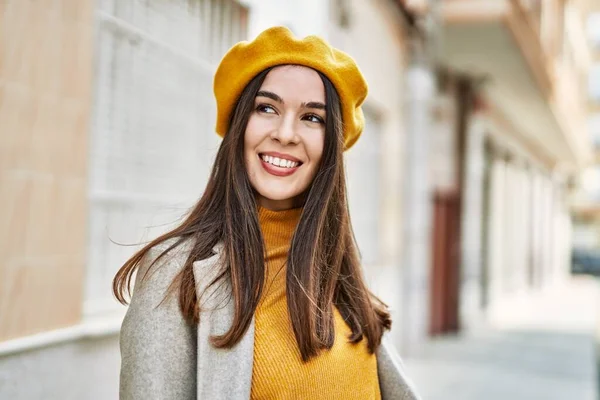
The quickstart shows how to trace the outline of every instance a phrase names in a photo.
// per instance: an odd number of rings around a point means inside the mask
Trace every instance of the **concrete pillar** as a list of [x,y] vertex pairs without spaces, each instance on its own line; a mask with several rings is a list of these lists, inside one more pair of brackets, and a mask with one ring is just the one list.
[[510,188],[507,192],[508,201],[510,201],[511,213],[509,230],[510,246],[506,251],[511,255],[511,259],[505,266],[508,275],[507,288],[510,293],[519,293],[524,291],[526,287],[527,267],[529,239],[527,206],[529,196],[528,187],[526,183],[525,167],[522,162],[513,162],[511,169],[511,177]]
[[503,221],[505,225],[505,244],[504,249],[505,257],[505,261],[502,267],[503,281],[503,285],[502,289],[504,296],[511,297],[523,291],[526,273],[527,245],[527,220],[525,211],[527,204],[527,193],[523,168],[525,168],[521,159],[512,159],[507,166],[506,187],[504,194],[506,206],[506,217]]
[[505,164],[504,186],[505,186],[502,196],[502,200],[504,203],[504,217],[499,223],[503,225],[502,230],[503,239],[501,249],[503,255],[502,262],[499,268],[501,280],[500,284],[502,297],[506,297],[507,293],[511,292],[512,286],[513,271],[515,267],[517,256],[515,252],[515,238],[514,234],[515,218],[515,197],[516,195],[514,173],[514,166],[510,161]]
[[553,216],[553,193],[552,182],[549,177],[545,176],[543,179],[543,190],[542,194],[543,208],[543,244],[542,257],[543,261],[542,268],[542,285],[547,286],[551,283],[552,279],[553,242],[554,231]]
[[489,267],[488,285],[489,289],[489,304],[492,308],[497,304],[501,297],[502,293],[502,281],[504,261],[506,255],[505,250],[505,211],[506,205],[504,199],[504,195],[506,188],[506,161],[500,157],[496,156],[492,163],[490,190],[491,190],[489,234],[488,237],[488,257],[487,264]]
[[434,77],[431,70],[421,65],[413,65],[408,69],[406,81],[406,114],[407,132],[405,149],[406,171],[404,186],[403,266],[402,277],[403,294],[402,321],[403,326],[402,339],[402,350],[404,354],[417,354],[421,344],[428,334],[430,309],[429,305],[431,234],[431,187],[429,183],[429,136],[431,124],[431,107],[434,90]]
[[519,210],[520,216],[519,220],[520,224],[519,228],[520,252],[519,269],[517,279],[517,287],[519,291],[525,291],[528,289],[529,269],[531,245],[531,210],[529,206],[531,199],[531,189],[529,175],[529,169],[527,165],[522,165],[519,170],[520,187],[522,192],[521,199],[519,203]]
[[554,249],[552,262],[553,266],[552,270],[552,278],[554,282],[561,282],[568,278],[570,271],[570,264],[572,241],[571,233],[572,229],[571,225],[571,221],[566,198],[566,190],[564,180],[559,177],[554,181],[553,190],[554,195],[553,220],[553,249]]
[[476,114],[472,116],[466,134],[465,169],[462,212],[462,258],[461,269],[460,318],[461,326],[467,330],[483,321],[482,305],[482,277],[483,273],[482,234],[484,190],[485,156],[484,142],[485,132],[485,123],[481,115]]
[[530,205],[532,212],[532,250],[532,273],[531,282],[533,287],[538,288],[541,286],[542,278],[542,269],[544,256],[543,253],[543,242],[544,234],[543,217],[544,213],[543,200],[543,178],[538,170],[534,170],[532,173],[532,200]]

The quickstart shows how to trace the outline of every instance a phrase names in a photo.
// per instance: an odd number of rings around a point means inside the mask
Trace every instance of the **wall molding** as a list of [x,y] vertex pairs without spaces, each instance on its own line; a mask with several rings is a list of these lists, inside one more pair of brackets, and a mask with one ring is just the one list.
[[97,339],[119,334],[125,311],[121,310],[110,315],[99,317],[93,317],[87,318],[79,324],[72,326],[0,342],[0,357],[6,357],[27,351],[38,350],[47,347],[83,340]]

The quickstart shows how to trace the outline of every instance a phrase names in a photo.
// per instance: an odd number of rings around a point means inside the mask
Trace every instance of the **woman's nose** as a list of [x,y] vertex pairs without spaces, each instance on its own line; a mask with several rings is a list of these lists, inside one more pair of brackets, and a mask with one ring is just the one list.
[[293,118],[286,118],[288,117],[282,119],[280,124],[272,136],[272,138],[279,141],[282,145],[286,145],[292,143],[297,143],[297,138],[295,122]]

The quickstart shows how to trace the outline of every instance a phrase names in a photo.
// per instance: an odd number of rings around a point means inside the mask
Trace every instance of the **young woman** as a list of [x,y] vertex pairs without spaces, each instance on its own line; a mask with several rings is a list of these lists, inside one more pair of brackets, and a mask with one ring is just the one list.
[[367,85],[353,59],[314,36],[298,40],[285,28],[277,27],[262,32],[254,41],[237,43],[224,57],[215,75],[214,87],[217,104],[217,132],[223,137],[208,184],[201,199],[181,225],[149,243],[124,264],[114,279],[114,294],[123,304],[134,273],[137,269],[134,294],[122,326],[120,343],[122,358],[120,392],[123,399],[417,399],[402,372],[400,360],[382,338],[392,324],[386,306],[369,292],[364,282],[349,217],[342,152],[359,138],[364,122],[361,105],[367,94]]

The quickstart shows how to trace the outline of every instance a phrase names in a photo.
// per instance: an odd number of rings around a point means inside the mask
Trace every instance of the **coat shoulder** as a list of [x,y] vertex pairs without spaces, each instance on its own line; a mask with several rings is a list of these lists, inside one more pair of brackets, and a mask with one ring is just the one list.
[[[178,244],[178,238],[171,238],[151,248],[146,255],[144,262],[140,266],[140,273],[143,269],[145,273],[153,263],[152,270],[156,267],[163,268],[172,273],[177,273],[182,269],[194,245],[190,239],[185,240]],[[170,248],[175,245],[177,245],[171,249]]]
[[384,335],[380,346],[377,355],[378,372],[381,394],[383,400],[393,399],[404,400],[419,400],[420,398],[417,394],[413,384],[405,371],[403,363],[395,348],[389,339],[388,335]]

